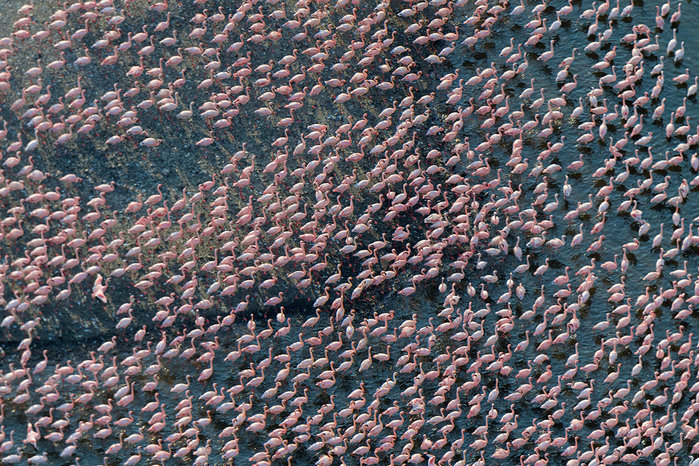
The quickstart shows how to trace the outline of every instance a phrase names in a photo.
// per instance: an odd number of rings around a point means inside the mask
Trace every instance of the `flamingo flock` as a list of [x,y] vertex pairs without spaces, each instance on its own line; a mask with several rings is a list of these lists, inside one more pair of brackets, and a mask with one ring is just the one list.
[[699,184],[699,126],[692,128],[699,71],[693,62],[691,22],[699,13],[689,1],[644,5],[624,1],[515,3],[490,1],[244,0],[233,2],[82,1],[22,5],[0,36],[0,338],[0,464],[124,464],[378,465],[601,464],[699,465],[699,406],[694,308],[699,303],[697,207],[690,199]]

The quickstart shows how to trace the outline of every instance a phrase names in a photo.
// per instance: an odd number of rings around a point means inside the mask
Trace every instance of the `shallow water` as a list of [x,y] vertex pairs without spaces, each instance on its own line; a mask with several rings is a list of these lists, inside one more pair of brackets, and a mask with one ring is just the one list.
[[[369,28],[345,71],[330,70],[361,34],[337,31],[342,17],[353,12],[355,4],[329,6],[320,26],[310,25],[308,39],[289,40],[304,28],[282,26],[302,5],[285,4],[286,19],[269,18],[283,4],[255,4],[222,45],[224,49],[244,34],[242,49],[208,57],[184,54],[179,66],[161,66],[179,49],[209,42],[227,23],[208,19],[202,39],[186,37],[196,27],[189,19],[206,10],[209,17],[220,9],[211,3],[167,5],[171,26],[157,33],[154,51],[143,60],[155,76],[127,77],[147,41],[122,52],[114,65],[99,65],[128,35],[167,19],[143,1],[101,12],[85,37],[66,50],[66,65],[48,71],[47,64],[60,58],[51,45],[84,26],[76,13],[69,13],[67,24],[42,42],[14,37],[16,49],[8,58],[11,88],[0,97],[0,113],[9,132],[2,141],[3,164],[13,156],[21,160],[3,167],[8,188],[11,180],[26,182],[23,188],[3,194],[3,319],[16,313],[0,334],[3,356],[3,427],[8,439],[14,430],[14,444],[2,444],[2,462],[122,464],[141,448],[144,463],[247,464],[252,456],[258,464],[425,463],[430,455],[442,464],[566,464],[573,457],[583,465],[599,460],[680,465],[694,452],[694,317],[677,318],[678,311],[693,309],[696,240],[681,246],[698,214],[694,201],[697,170],[691,166],[696,155],[695,141],[676,166],[659,166],[666,154],[678,156],[677,144],[686,142],[680,134],[665,138],[670,113],[685,103],[683,99],[699,70],[694,53],[699,37],[692,32],[699,18],[695,3],[682,2],[677,48],[683,42],[686,53],[681,61],[664,52],[672,36],[670,18],[680,3],[672,2],[663,32],[655,28],[655,4],[635,2],[630,17],[612,19],[612,33],[595,54],[582,51],[593,40],[587,29],[595,22],[580,15],[592,5],[576,1],[558,30],[545,32],[537,45],[523,47],[523,58],[508,65],[500,53],[513,37],[514,53],[532,30],[525,27],[539,7],[549,26],[566,3],[531,4],[517,17],[508,4],[497,14],[489,2],[475,25],[469,24],[479,4],[462,2],[444,14],[443,33],[459,31],[453,50],[441,64],[424,60],[450,44],[444,41],[412,42],[424,32],[404,32],[412,23],[427,23],[446,5],[433,2],[413,16],[399,16],[409,3],[388,4],[384,18]],[[144,87],[160,73],[165,81],[158,89],[168,88],[185,72],[186,82],[174,89],[179,105],[172,112],[157,108],[171,101],[136,110],[138,121],[120,127],[117,116],[104,116],[87,135],[74,135],[64,144],[45,131],[29,155],[26,144],[36,136],[21,117],[29,103],[14,111],[9,108],[22,95],[22,89],[38,81],[24,75],[41,57],[43,86],[52,85],[45,111],[76,86],[79,75],[86,96],[83,110],[94,104],[104,113],[114,101],[100,96],[119,88],[122,95],[138,82]],[[620,43],[621,38],[642,22],[659,38],[659,51],[642,54],[643,76],[635,84],[636,96],[650,91],[657,81],[650,71],[665,56],[664,87],[640,112],[644,128],[622,147],[612,167],[610,145],[623,138],[627,119],[619,115],[600,138],[598,116],[591,143],[575,143],[586,132],[579,125],[591,121],[589,92],[609,70],[591,72],[609,51],[617,51],[611,62],[620,78],[633,46]],[[267,72],[253,71],[240,82],[249,86],[249,100],[230,118],[230,127],[211,127],[233,104],[208,121],[199,116],[213,92],[229,92],[239,82],[229,77],[214,81],[208,89],[197,84],[211,75],[204,67],[218,60],[232,71],[245,67],[233,64],[249,52],[251,70],[272,60],[272,73],[280,70],[279,59],[317,44],[311,38],[321,27],[335,27],[316,45],[338,33],[336,47],[326,46],[327,60],[301,54],[289,69],[291,76],[326,61],[326,69],[309,74],[291,92],[307,90],[334,77],[347,82],[339,88],[327,84],[316,95],[306,95],[301,108],[289,115],[286,98],[278,92],[270,105],[276,113],[261,117],[259,96],[284,80],[274,78],[265,86],[253,85]],[[559,89],[577,73],[577,86],[567,94],[551,134],[543,137],[541,124],[522,134],[521,159],[529,164],[515,168],[516,134],[502,134],[492,147],[470,153],[467,147],[453,165],[450,160],[468,142],[471,151],[495,135],[522,104],[521,122],[542,119],[548,109],[546,102],[537,110],[530,107],[543,88],[547,100],[564,95]],[[389,83],[392,71],[380,70],[380,63],[396,69],[400,57],[410,55],[422,73],[412,84],[397,79],[393,89],[374,87],[347,102],[334,103],[356,72],[367,70],[367,78]],[[366,134],[355,128],[347,148],[327,138],[349,120],[353,124],[366,114],[368,126],[380,125],[357,162],[347,158]],[[69,214],[65,198],[79,196],[82,209],[74,223],[52,217],[44,241],[31,229],[44,222],[30,212],[44,204],[50,211]],[[86,270],[85,281],[73,284],[67,300],[57,299],[65,284],[56,284],[46,303],[27,303],[36,297],[31,284],[64,274],[68,282]],[[58,420],[59,406],[81,396],[64,428],[42,426],[35,446],[26,441],[27,424],[43,424],[50,411]],[[476,110],[501,93],[510,109],[489,128],[482,127],[491,111],[461,117],[462,128],[451,128],[472,102]],[[675,208],[664,201],[651,202],[666,177],[668,199],[677,195],[682,180],[692,183],[676,209],[685,231],[677,233],[679,244],[672,241]],[[489,97],[480,99],[487,76],[474,85],[464,85],[460,99],[448,104],[450,92],[493,64],[499,79]],[[247,19],[258,10],[264,15],[266,32],[281,30],[282,39],[254,44]],[[326,389],[316,384],[323,372],[348,360],[337,355],[354,347],[353,363]],[[594,196],[613,177],[629,175],[608,193],[607,223],[592,234],[603,198]],[[86,202],[95,196],[94,186],[116,182],[94,222],[82,217],[93,210]],[[125,11],[120,37],[99,51],[91,45],[113,28],[107,20]],[[139,145],[145,135],[125,137],[118,145],[105,142],[137,124],[160,143],[151,149]],[[696,94],[686,100],[685,119],[674,120],[675,128],[688,123],[687,137],[697,134]],[[40,31],[59,6],[47,3],[34,6],[32,34]],[[30,353],[23,352],[30,372],[47,350],[48,366],[31,378],[17,370],[24,348],[17,345],[26,338]],[[424,188],[413,205],[388,220],[391,191],[408,199]],[[290,230],[286,251],[306,256],[264,268],[284,255],[284,247],[273,244],[279,235],[274,225]],[[653,161],[645,169],[631,159],[638,148],[640,161],[650,150],[634,144],[650,130]],[[276,199],[279,202],[298,189],[297,209],[273,219]],[[625,213],[617,210],[630,190],[652,176],[653,180]],[[384,45],[372,64],[357,65],[360,52],[368,53],[370,41],[394,40]],[[8,36],[19,16],[11,16],[21,5],[3,6],[0,30]],[[40,278],[27,278],[34,271],[15,261],[43,256],[35,248],[47,245],[47,261],[36,260]],[[126,213],[129,203],[155,194],[160,183],[164,200]],[[225,243],[238,237],[242,241],[259,221],[258,249]],[[503,415],[513,409],[518,423],[507,440],[495,443],[505,424]],[[110,419],[104,418],[75,439],[73,453],[67,438],[104,414],[99,412],[111,400]],[[316,195],[330,182],[327,213],[303,229],[324,199]],[[220,294],[229,285],[249,279],[244,268],[258,268],[251,288]],[[596,100],[617,109],[623,101],[609,84]],[[577,49],[569,77],[557,85],[558,64]],[[497,15],[491,32],[472,46],[461,43]],[[384,255],[391,249],[417,261],[393,269]],[[104,303],[92,296],[97,273],[109,278]],[[379,11],[376,2],[356,2],[357,22]],[[263,397],[287,362],[263,360],[288,353],[289,375]],[[350,298],[363,278],[396,275]],[[390,121],[378,114],[413,91],[414,101],[395,110]],[[312,153],[314,124],[327,125],[318,157]],[[60,189],[60,200],[32,203],[31,193]],[[555,297],[564,286],[551,281],[569,270],[572,291],[568,297]],[[392,432],[374,426],[405,419],[394,431],[395,446],[379,446]],[[612,304],[607,289],[625,279],[624,300]],[[270,144],[285,134],[277,122],[292,115],[287,142],[278,148]],[[624,447],[636,437],[621,434],[627,422],[644,433],[635,447]],[[375,186],[394,162],[403,179]],[[595,259],[594,281],[585,291],[585,276],[575,273]],[[81,365],[83,375],[68,381],[57,366]],[[124,111],[148,100],[148,91],[123,99]],[[667,254],[659,278],[644,281],[661,254]],[[45,263],[60,254],[78,259],[75,267]],[[591,196],[592,206],[571,221],[563,218]],[[211,390],[228,391],[214,406],[199,398]],[[608,261],[628,260],[628,270],[606,270],[599,265]],[[530,240],[563,238],[565,246],[532,246]],[[469,198],[462,211],[451,211],[465,183]],[[349,244],[338,234],[345,227],[358,248],[347,254],[340,249]],[[326,260],[328,266],[298,279],[291,275]],[[154,209],[173,206],[187,190],[183,210],[170,210],[167,217]],[[427,111],[425,121],[399,131],[396,126]],[[117,450],[120,438],[143,432],[144,438]],[[36,389],[54,384],[59,395],[52,402]],[[579,352],[578,372],[568,380],[570,355]],[[86,46],[93,61],[84,67],[73,66]],[[554,40],[555,55],[547,63],[536,60]],[[14,217],[23,221],[23,235],[10,239]],[[437,90],[441,77],[459,72],[447,90]],[[505,81],[503,74],[528,60],[528,68]],[[371,204],[382,203],[367,223],[358,221]],[[51,175],[44,182],[29,181],[32,168]],[[593,388],[588,406],[578,405],[585,385]],[[256,434],[249,418],[259,414],[266,424]],[[119,276],[118,270],[141,260],[143,268]],[[364,403],[346,398],[361,385],[364,388]],[[329,288],[314,325],[314,302]],[[681,366],[639,394],[640,387],[657,379],[658,374]],[[639,351],[646,351],[641,371],[632,377]],[[598,34],[609,28],[609,12],[600,16]],[[133,400],[115,394],[133,382]],[[324,3],[312,4],[304,19],[323,11]],[[52,119],[54,123],[80,111],[60,110]],[[317,238],[327,225],[338,224],[324,242]],[[177,46],[159,45],[177,29]],[[403,241],[393,237],[397,227],[411,228]],[[95,353],[101,344],[115,337],[115,348]],[[134,423],[118,427],[115,422],[133,412]],[[672,79],[689,69],[689,81],[677,85]],[[151,393],[141,390],[157,373],[157,386]],[[665,113],[656,122],[653,111],[665,99]],[[535,91],[530,98],[519,99],[534,78]],[[83,179],[70,184],[59,179],[72,172]],[[317,258],[309,259],[310,245],[322,242]],[[237,408],[217,413],[216,407],[232,400]],[[517,441],[505,459],[491,456]],[[249,166],[249,185],[234,185]],[[143,406],[158,399],[162,407],[143,413]],[[11,154],[11,144],[22,134],[22,149]],[[89,237],[99,226],[105,230],[104,241]],[[684,262],[691,279],[679,289]],[[132,314],[117,310],[133,296]],[[583,240],[574,248],[571,242],[582,224]],[[191,378],[187,393],[170,390]],[[288,405],[280,404],[281,393],[294,390]],[[214,144],[199,148],[196,143],[211,134]],[[231,270],[216,267],[233,253]],[[34,332],[19,329],[41,316]],[[176,117],[193,102],[192,118]],[[165,413],[164,423],[154,426],[153,413]],[[565,142],[559,151],[541,156],[553,144]],[[657,248],[651,246],[664,223],[664,235]],[[283,293],[280,304],[265,307],[265,302]],[[239,5],[224,5],[221,12],[233,15]],[[508,248],[489,242],[501,233]],[[646,292],[656,308],[636,300]],[[465,178],[447,186],[447,178],[458,173]],[[105,438],[94,438],[96,431],[112,426]],[[580,100],[585,110],[575,119],[572,113]],[[243,224],[246,204],[253,206],[251,218]],[[511,353],[522,340],[531,339],[527,348]],[[426,104],[416,102],[435,91],[435,100]],[[577,453],[563,454],[577,437]],[[444,234],[436,234],[435,220],[444,222]],[[290,349],[300,338],[306,342],[298,352]],[[587,249],[604,235],[601,247],[595,251]],[[612,311],[629,300],[630,311]],[[529,257],[530,269],[514,272]],[[263,280],[277,278],[272,287],[261,287]],[[592,328],[608,317],[608,329]],[[527,290],[521,299],[516,296],[517,284]],[[515,399],[529,379],[530,391]],[[214,355],[213,365],[195,359]],[[116,223],[105,228],[100,222],[113,217]],[[647,234],[638,235],[643,222],[649,222]],[[265,414],[274,406],[282,406],[280,414]],[[550,267],[541,275],[533,273],[545,263]],[[337,341],[337,348],[325,353],[324,346]],[[618,369],[618,377],[611,382],[602,381]],[[305,134],[306,147],[293,154]],[[471,246],[479,230],[486,238]],[[149,279],[143,292],[133,285]],[[378,264],[361,264],[375,254]],[[172,305],[155,304],[172,295]],[[564,340],[547,347],[546,338]],[[386,150],[370,153],[382,141]],[[570,167],[582,155],[583,167]],[[343,278],[326,283],[339,270]],[[438,448],[430,447],[442,438],[448,441]],[[231,102],[246,92],[230,93]],[[235,167],[227,166],[243,150]],[[275,196],[261,202],[265,190]],[[234,311],[250,298],[245,311]],[[531,375],[514,377],[532,367]],[[167,280],[181,273],[182,282]],[[451,129],[454,140],[442,140]],[[662,430],[674,418],[677,426]],[[288,335],[275,334],[288,325]],[[414,115],[399,119],[408,108]]]

